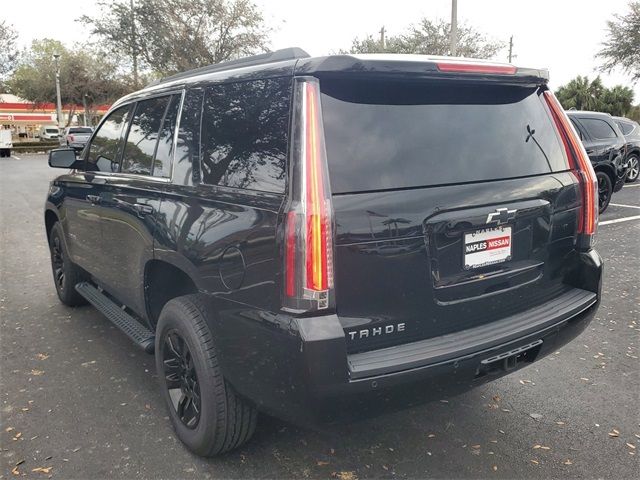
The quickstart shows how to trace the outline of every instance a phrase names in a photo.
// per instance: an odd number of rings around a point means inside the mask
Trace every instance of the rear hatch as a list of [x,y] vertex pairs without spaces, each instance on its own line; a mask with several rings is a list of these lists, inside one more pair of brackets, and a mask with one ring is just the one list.
[[563,281],[569,255],[574,252],[580,207],[580,188],[542,95],[545,85],[500,84],[496,81],[457,81],[342,78],[320,78],[324,130],[335,220],[335,287],[336,309],[345,331],[349,352],[364,351],[437,336],[488,323],[542,304],[568,290]]

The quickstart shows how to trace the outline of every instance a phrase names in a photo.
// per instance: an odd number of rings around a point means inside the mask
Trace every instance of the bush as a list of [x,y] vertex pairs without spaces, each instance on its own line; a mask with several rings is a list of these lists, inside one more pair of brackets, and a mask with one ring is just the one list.
[[40,147],[44,149],[56,148],[60,145],[59,141],[28,141],[24,142],[14,141],[14,148],[21,147]]

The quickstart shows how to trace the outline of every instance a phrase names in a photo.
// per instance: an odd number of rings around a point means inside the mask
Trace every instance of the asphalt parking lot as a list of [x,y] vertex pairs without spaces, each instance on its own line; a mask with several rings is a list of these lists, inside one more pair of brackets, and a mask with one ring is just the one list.
[[622,479],[638,477],[640,470],[640,314],[640,183],[629,185],[613,196],[610,208],[601,218],[597,247],[606,262],[603,300],[597,318],[576,341],[536,364],[466,394],[375,419],[318,432],[300,429],[271,418],[261,418],[254,440],[242,448],[219,458],[205,460],[188,453],[174,436],[157,388],[153,358],[139,351],[127,338],[91,307],[67,308],[59,303],[52,283],[42,210],[49,180],[59,173],[47,167],[45,155],[22,155],[0,161],[0,404],[2,478],[245,478],[485,478],[566,477]]

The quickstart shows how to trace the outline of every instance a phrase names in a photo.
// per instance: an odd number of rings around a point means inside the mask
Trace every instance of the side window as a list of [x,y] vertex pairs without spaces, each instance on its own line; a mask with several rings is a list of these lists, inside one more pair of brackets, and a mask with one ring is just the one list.
[[90,145],[87,159],[86,168],[89,171],[116,172],[119,170],[119,156],[122,145],[122,136],[123,128],[126,123],[130,106],[128,105],[119,108],[111,113],[108,117],[102,124],[94,136]]
[[151,175],[153,166],[153,160],[161,126],[170,97],[159,97],[138,102],[130,126],[125,145],[121,172],[145,175]]
[[571,123],[572,123],[574,128],[578,134],[580,139],[580,140],[584,140],[583,135],[581,130],[575,121],[576,120],[574,120],[570,118]]
[[174,160],[175,164],[173,169],[176,176],[175,182],[185,185],[192,185],[194,180],[199,180],[200,149],[199,148],[203,92],[201,88],[197,88],[187,90],[184,97],[179,124]]
[[619,127],[623,134],[624,135],[630,135],[634,128],[634,125],[630,123],[618,121],[617,123]]
[[582,117],[584,118],[580,118],[581,123],[584,125],[587,131],[592,138],[601,140],[606,139],[612,139],[617,137],[615,130],[605,121],[600,119],[592,118],[586,118]]
[[203,108],[202,127],[202,179],[206,184],[280,193],[284,192],[291,86],[291,81],[288,77],[235,83],[221,84],[206,88]]
[[163,177],[167,178],[171,176],[171,166],[173,154],[173,143],[177,119],[177,115],[180,103],[181,95],[173,95],[171,99],[161,126],[158,143],[154,160],[153,165],[152,175],[158,177]]

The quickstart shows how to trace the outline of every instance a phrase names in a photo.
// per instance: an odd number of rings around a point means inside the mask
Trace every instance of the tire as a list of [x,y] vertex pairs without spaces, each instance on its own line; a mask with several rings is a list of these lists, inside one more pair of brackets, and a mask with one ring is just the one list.
[[607,208],[611,199],[613,191],[613,185],[610,177],[605,172],[599,171],[596,173],[598,190],[598,194],[599,214],[602,214]]
[[86,280],[86,275],[82,269],[73,263],[69,258],[64,239],[62,227],[59,222],[56,222],[51,230],[49,243],[54,284],[59,298],[62,303],[68,306],[74,307],[87,304],[87,302],[75,289],[76,284]]
[[631,183],[637,180],[640,173],[640,155],[634,153],[630,156],[628,160],[629,170],[626,180],[627,183]]
[[3,157],[7,157],[10,155],[7,155],[7,149],[0,149],[0,157],[5,158]]
[[201,456],[211,457],[236,448],[250,439],[255,431],[257,416],[257,410],[236,394],[233,388],[223,377],[219,363],[213,337],[206,321],[206,309],[197,295],[187,295],[170,300],[162,310],[157,324],[155,350],[157,372],[162,393],[176,434],[189,450]]

